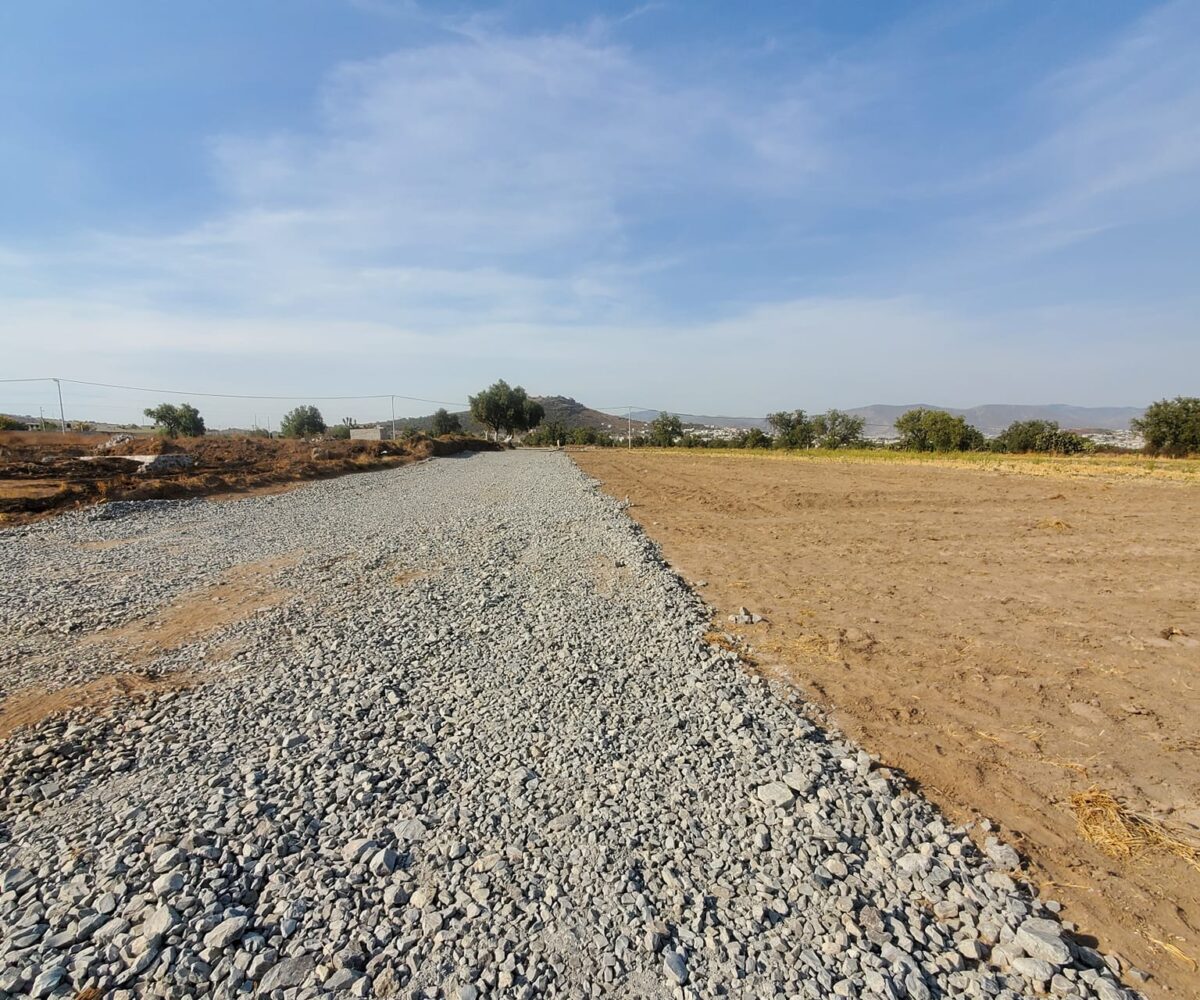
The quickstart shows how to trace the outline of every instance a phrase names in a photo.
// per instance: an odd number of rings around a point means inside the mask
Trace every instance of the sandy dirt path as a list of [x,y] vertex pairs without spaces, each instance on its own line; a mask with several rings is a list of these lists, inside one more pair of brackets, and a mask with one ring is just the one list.
[[[991,817],[1025,850],[1032,874],[1085,932],[1103,931],[1101,944],[1156,975],[1147,990],[1168,987],[1177,995],[1200,995],[1200,976],[1187,958],[1200,958],[1200,869],[1173,853],[1155,852],[1136,858],[1112,858],[1081,838],[1071,797],[1095,787],[1118,796],[1129,809],[1195,837],[1200,819],[1200,489],[1195,483],[1026,475],[931,465],[597,450],[573,455],[615,498],[630,498],[631,511],[685,579],[708,581],[702,591],[718,613],[719,628],[744,634],[764,669],[785,672],[867,747],[906,772],[951,815]],[[727,619],[742,606],[768,621],[734,626]]]

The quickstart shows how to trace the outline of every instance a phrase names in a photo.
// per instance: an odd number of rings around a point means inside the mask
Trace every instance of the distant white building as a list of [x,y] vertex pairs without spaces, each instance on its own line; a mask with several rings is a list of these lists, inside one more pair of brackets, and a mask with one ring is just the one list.
[[372,427],[358,427],[350,429],[350,440],[362,440],[379,441],[384,440],[384,428],[380,426]]

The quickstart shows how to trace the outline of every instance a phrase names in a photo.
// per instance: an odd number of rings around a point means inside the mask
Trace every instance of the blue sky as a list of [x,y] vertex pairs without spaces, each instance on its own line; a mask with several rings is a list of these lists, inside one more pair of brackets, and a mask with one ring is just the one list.
[[[42,0],[0,7],[0,378],[44,375],[195,390],[312,395],[395,393],[455,401],[498,376],[602,406],[629,403],[694,412],[756,414],[783,407],[855,406],[874,402],[1134,404],[1199,388],[1200,5],[1121,2],[736,5],[724,3],[425,5],[388,0],[118,0],[98,5]],[[104,419],[150,402],[136,395],[73,389],[75,404]],[[0,410],[26,410],[51,398],[45,388],[3,386]],[[208,402],[214,421],[245,421],[250,404]],[[360,417],[378,416],[367,403],[341,407]]]

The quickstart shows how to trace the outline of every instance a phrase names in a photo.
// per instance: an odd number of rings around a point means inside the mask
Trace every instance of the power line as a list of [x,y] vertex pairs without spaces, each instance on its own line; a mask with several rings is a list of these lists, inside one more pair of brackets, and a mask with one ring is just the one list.
[[390,393],[355,395],[316,396],[307,394],[273,395],[236,394],[203,392],[192,392],[120,385],[69,379],[61,380],[72,384],[161,394],[186,395],[202,397],[258,400],[276,400],[289,401],[299,399],[311,399],[323,401],[337,401],[391,398],[442,405],[463,406],[468,405],[460,402],[422,398]]
[[439,405],[467,407],[467,403],[432,399],[389,393],[358,395],[335,395],[331,396],[303,394],[282,395],[258,394],[237,394],[174,390],[114,384],[64,378],[58,380],[51,378],[25,378],[21,379],[2,379],[0,382],[29,382],[60,381],[69,384],[147,393],[153,394],[248,400],[270,400],[289,401],[307,399],[323,401],[374,400],[401,399],[407,401],[429,403]]

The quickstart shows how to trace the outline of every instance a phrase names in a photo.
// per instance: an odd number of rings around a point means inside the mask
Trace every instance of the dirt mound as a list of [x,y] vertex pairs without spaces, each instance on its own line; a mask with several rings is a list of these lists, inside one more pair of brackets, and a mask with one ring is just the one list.
[[[171,440],[155,435],[135,435],[110,445],[112,434],[0,433],[0,523],[17,523],[53,512],[108,500],[174,499],[215,494],[261,492],[308,480],[389,467],[465,451],[498,450],[502,446],[479,439],[457,436],[432,439],[420,435],[406,441],[282,440],[256,437],[212,435],[200,438]],[[142,475],[139,465],[122,455],[188,454],[194,461],[190,467]]]
[[85,708],[100,711],[120,697],[148,697],[158,693],[184,689],[194,683],[194,678],[182,673],[159,675],[126,672],[101,677],[88,682],[48,692],[39,687],[16,691],[0,704],[0,742],[18,728],[34,725],[48,718]]
[[158,435],[118,435],[105,441],[97,450],[98,454],[116,456],[173,454],[186,450],[174,440]]

